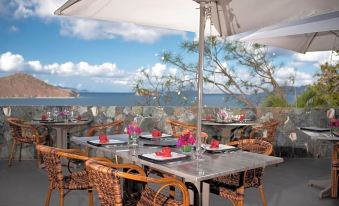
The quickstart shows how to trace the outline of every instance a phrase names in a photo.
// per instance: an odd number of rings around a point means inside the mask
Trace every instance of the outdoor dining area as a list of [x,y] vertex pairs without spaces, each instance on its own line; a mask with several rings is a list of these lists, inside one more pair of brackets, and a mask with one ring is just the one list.
[[[326,152],[318,160],[315,151],[308,150],[305,157],[297,143],[292,151],[292,141],[288,147],[278,147],[276,138],[283,134],[285,139],[290,138],[282,129],[287,129],[287,123],[275,118],[275,112],[259,116],[253,117],[253,110],[208,109],[204,110],[204,123],[202,128],[200,149],[197,149],[196,126],[188,120],[194,110],[185,110],[181,108],[163,108],[141,107],[123,108],[113,107],[76,107],[71,107],[59,107],[61,112],[54,119],[49,114],[51,107],[11,107],[11,114],[4,107],[2,116],[8,137],[7,143],[2,145],[2,153],[8,152],[8,162],[3,161],[0,168],[1,180],[9,189],[19,187],[24,191],[40,190],[34,201],[47,205],[179,205],[279,205],[286,204],[285,200],[275,199],[283,194],[294,187],[298,187],[298,181],[304,179],[304,183],[320,174],[326,176],[331,173],[331,185],[326,194],[321,194],[324,199],[319,199],[318,190],[305,184],[300,186],[303,195],[290,201],[290,205],[311,205],[308,200],[303,200],[305,195],[318,201],[317,205],[336,205],[338,192],[338,160],[339,147],[334,136],[327,146],[333,160],[326,158]],[[15,205],[16,195],[1,196],[7,204]],[[78,115],[63,114],[63,108],[67,108]],[[288,190],[284,185],[291,180],[296,181]],[[308,170],[316,172],[305,179]],[[114,110],[115,119],[107,116]],[[21,184],[21,179],[28,175],[31,176]],[[293,116],[291,111],[282,115]],[[22,157],[27,160],[33,158],[37,160],[21,161]],[[305,194],[309,189],[311,194]],[[35,181],[28,184],[29,180]]]
[[[221,63],[211,53],[217,53],[218,49],[209,48],[207,38],[211,41],[230,37],[238,41],[249,41],[286,48],[298,52],[339,50],[338,35],[339,4],[334,0],[275,1],[207,0],[173,0],[169,1],[153,0],[144,1],[88,0],[67,0],[54,10],[55,18],[79,18],[128,23],[156,28],[153,33],[163,33],[162,29],[190,32],[198,39],[189,50],[189,59],[195,51],[197,55],[196,62],[187,67],[175,56],[179,66],[194,73],[188,89],[195,92],[194,100],[190,106],[158,106],[143,105],[127,106],[76,105],[21,106],[0,105],[0,181],[2,188],[0,195],[0,206],[33,205],[48,205],[159,206],[209,206],[229,205],[236,206],[253,205],[294,206],[338,206],[339,172],[339,113],[338,108],[298,107],[295,81],[298,77],[295,69],[295,76],[287,77],[295,90],[295,106],[288,103],[281,107],[264,106],[247,101],[246,95],[260,96],[259,89],[284,97],[283,90],[273,78],[274,72],[270,62],[263,61],[263,67],[250,61],[244,65],[255,68],[247,78],[262,83],[256,86],[233,75],[242,71],[233,71],[233,66],[227,62],[228,56],[224,56]],[[209,107],[203,104],[204,83],[219,89],[225,94],[233,94],[229,97],[246,104],[233,107]],[[106,80],[122,78],[115,71],[116,64],[110,68],[103,67],[102,72],[111,73]],[[209,82],[208,73],[213,74],[214,79],[225,78],[224,83]],[[94,77],[101,76],[94,65],[89,76]],[[81,66],[88,63],[81,62],[73,80],[85,69]],[[148,90],[151,99],[161,92]],[[174,79],[174,84],[181,79],[186,79],[186,74]],[[28,61],[27,65],[35,65],[38,61]],[[207,61],[213,67],[204,69]],[[240,86],[246,90],[231,91]],[[41,71],[42,65],[31,70]],[[71,63],[63,65],[65,72]],[[185,39],[186,34],[176,32]],[[179,95],[181,91],[174,89],[174,93]],[[79,30],[90,27],[84,24]],[[120,37],[108,34],[111,39]],[[263,77],[257,81],[255,75]],[[254,61],[261,57],[254,55]],[[126,61],[134,61],[132,56]],[[60,20],[62,26],[67,25]],[[139,42],[149,42],[143,39]],[[184,84],[180,89],[185,90]],[[61,34],[67,36],[63,30]],[[266,70],[263,74],[261,68]]]

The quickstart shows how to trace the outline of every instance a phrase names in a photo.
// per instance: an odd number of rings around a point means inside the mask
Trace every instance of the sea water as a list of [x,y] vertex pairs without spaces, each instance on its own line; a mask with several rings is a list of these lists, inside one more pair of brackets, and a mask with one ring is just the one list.
[[[135,93],[104,93],[84,92],[80,92],[80,96],[72,98],[8,98],[0,99],[0,106],[42,106],[75,105],[87,105],[110,106],[128,106],[143,105],[147,105],[147,98],[153,98],[135,95]],[[239,104],[237,102],[228,100],[226,103],[225,94],[204,94],[203,99],[203,105],[209,107],[239,107]],[[183,105],[178,96],[172,96],[171,101],[161,101],[161,106],[183,106]],[[196,95],[190,95],[184,106],[190,106],[196,102]]]

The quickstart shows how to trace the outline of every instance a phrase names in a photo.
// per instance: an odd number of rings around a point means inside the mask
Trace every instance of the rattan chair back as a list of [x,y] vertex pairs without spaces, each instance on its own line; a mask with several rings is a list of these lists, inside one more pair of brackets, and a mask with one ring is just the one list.
[[[142,169],[136,165],[126,164],[115,164],[92,160],[88,160],[86,163],[86,168],[89,174],[89,178],[92,185],[97,191],[102,205],[107,206],[137,205],[138,206],[179,205],[189,206],[189,194],[185,184],[173,178],[153,178],[147,177]],[[121,180],[130,180],[143,183],[154,183],[160,185],[160,189],[156,192],[146,185],[146,188],[142,191],[140,195],[136,194],[128,194],[128,196],[122,196]],[[182,194],[182,202],[177,201],[161,193],[163,189],[172,186],[178,188]],[[117,169],[127,169],[127,172],[122,172]],[[130,173],[134,171],[135,173]]]
[[109,130],[113,130],[113,134],[117,134],[121,133],[122,128],[123,124],[123,121],[121,120],[116,120],[114,121],[109,123],[101,124],[97,124],[90,126],[87,132],[87,136],[92,136],[100,134],[107,134],[108,129]]
[[195,132],[197,128],[196,125],[189,124],[179,121],[171,119],[168,119],[167,122],[168,123],[170,124],[172,131],[172,135],[175,137],[179,137],[181,135],[181,131],[185,130],[186,129],[190,130],[194,132]]
[[93,196],[92,189],[89,183],[87,172],[84,170],[73,172],[68,167],[70,174],[65,175],[64,172],[63,174],[61,157],[66,158],[80,160],[85,161],[89,159],[88,157],[84,156],[84,153],[77,149],[61,149],[53,147],[42,145],[37,145],[36,148],[41,153],[43,160],[44,165],[48,176],[49,182],[49,187],[45,204],[45,206],[48,206],[50,201],[51,193],[56,188],[59,192],[59,205],[62,206],[64,205],[64,196],[69,193],[64,190],[87,190],[89,198],[89,205],[93,206]]
[[[44,144],[46,143],[46,139],[48,135],[48,131],[45,127],[44,132],[40,133],[38,129],[35,127],[27,123],[23,120],[17,118],[11,117],[10,117],[6,119],[6,120],[10,127],[10,132],[12,136],[13,140],[12,143],[12,147],[9,153],[9,157],[8,166],[11,166],[12,160],[14,156],[16,149],[17,144],[20,144],[19,159],[20,160],[21,160],[21,156],[22,146],[23,143],[28,144]],[[40,156],[38,152],[37,156],[38,162],[38,166],[40,163]]]
[[277,127],[279,126],[280,122],[276,120],[272,119],[274,120],[271,120],[261,124],[260,126],[256,126],[252,128],[252,130],[250,134],[250,139],[257,138],[262,138],[267,141],[271,143],[274,143]]
[[62,166],[60,158],[58,155],[58,152],[56,148],[41,145],[37,145],[36,147],[39,152],[41,153],[47,174],[51,185],[53,189],[56,188],[63,188],[63,181],[64,177],[62,171]]
[[273,145],[269,142],[266,141],[262,139],[241,139],[243,140],[233,141],[229,143],[229,144],[233,146],[236,146],[241,149],[247,151],[260,154],[271,155],[273,151]]

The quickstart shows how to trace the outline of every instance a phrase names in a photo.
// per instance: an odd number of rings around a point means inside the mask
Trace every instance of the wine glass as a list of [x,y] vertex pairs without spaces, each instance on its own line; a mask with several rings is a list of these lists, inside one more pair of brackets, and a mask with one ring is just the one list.
[[207,138],[201,138],[201,141],[199,147],[196,148],[195,157],[198,160],[203,160],[203,155],[206,150],[207,144],[206,146],[207,141]]
[[57,121],[59,113],[59,111],[57,107],[54,107],[53,110],[53,120],[56,121]]

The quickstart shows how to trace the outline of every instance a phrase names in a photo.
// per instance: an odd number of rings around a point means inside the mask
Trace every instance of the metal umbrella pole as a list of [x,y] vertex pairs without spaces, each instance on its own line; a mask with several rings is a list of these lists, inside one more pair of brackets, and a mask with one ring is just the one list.
[[205,42],[204,42],[205,20],[205,6],[206,2],[202,1],[200,3],[200,15],[199,36],[199,55],[197,72],[198,78],[198,102],[197,123],[197,132],[196,151],[196,155],[199,159],[200,155],[201,145],[201,129],[202,123],[201,125],[202,119],[202,110],[203,90],[203,74],[204,54],[204,46]]

